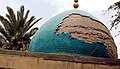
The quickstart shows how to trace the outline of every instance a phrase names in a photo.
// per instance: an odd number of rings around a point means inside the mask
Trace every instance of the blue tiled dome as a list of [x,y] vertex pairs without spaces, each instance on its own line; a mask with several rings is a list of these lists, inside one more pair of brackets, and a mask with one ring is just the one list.
[[[116,58],[117,56],[116,51],[116,47],[110,34],[106,27],[98,21],[98,19],[90,14],[80,10],[70,10],[65,12],[64,12],[57,15],[52,18],[43,25],[37,32],[33,37],[30,43],[29,50],[29,51],[34,52],[38,52],[50,54],[67,54],[76,55],[89,56],[98,57],[111,58],[109,57]],[[64,26],[62,28],[62,24],[66,26]],[[110,39],[110,41],[108,40],[106,39]],[[59,34],[55,33],[58,32]],[[60,31],[60,32],[58,31],[59,29]],[[112,43],[111,45],[109,44]],[[71,19],[70,17],[71,15]],[[65,27],[65,31],[64,29]],[[111,48],[112,46],[112,50]],[[60,30],[61,29],[63,30]]]

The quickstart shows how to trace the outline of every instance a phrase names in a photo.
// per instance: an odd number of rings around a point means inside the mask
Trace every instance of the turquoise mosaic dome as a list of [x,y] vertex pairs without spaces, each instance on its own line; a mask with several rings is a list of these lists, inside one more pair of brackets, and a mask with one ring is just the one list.
[[40,28],[37,32],[33,37],[30,43],[29,47],[29,51],[32,52],[37,52],[51,54],[67,54],[83,56],[103,57],[106,58],[116,58],[117,56],[116,52],[116,47],[112,38],[107,28],[100,22],[99,22],[97,18],[86,12],[79,10],[70,10],[59,14],[53,17],[49,20],[42,26]]

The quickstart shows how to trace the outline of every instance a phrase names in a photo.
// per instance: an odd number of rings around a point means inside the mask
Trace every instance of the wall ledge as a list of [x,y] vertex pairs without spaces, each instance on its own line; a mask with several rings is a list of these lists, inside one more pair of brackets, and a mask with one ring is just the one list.
[[105,65],[116,66],[120,66],[120,59],[116,59],[106,58],[95,57],[85,56],[78,56],[72,55],[58,54],[47,54],[34,52],[30,52],[16,51],[6,50],[0,49],[0,54],[3,55],[14,55],[19,56],[30,57],[39,58],[45,60],[61,61],[64,61],[77,63],[81,63],[85,64],[83,63],[87,64],[85,63],[90,64],[98,64]]

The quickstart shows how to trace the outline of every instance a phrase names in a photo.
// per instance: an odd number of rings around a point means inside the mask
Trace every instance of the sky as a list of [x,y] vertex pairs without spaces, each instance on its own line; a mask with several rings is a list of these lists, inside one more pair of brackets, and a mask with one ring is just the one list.
[[[26,9],[30,9],[31,10],[31,14],[36,16],[37,18],[41,17],[43,18],[41,22],[42,23],[43,23],[49,19],[53,16],[59,13],[67,10],[74,9],[73,6],[74,0],[0,0],[0,14],[2,15],[6,15],[4,14],[6,11],[6,6],[10,6],[11,7],[15,10],[18,10],[21,5],[24,5]],[[117,0],[79,0],[79,8],[77,9],[83,10],[87,12],[91,13],[97,10],[102,10],[107,8],[112,4],[115,2],[119,1]]]
[[[20,6],[23,5],[24,5],[26,10],[29,9],[30,9],[30,16],[33,15],[37,17],[35,18],[41,18],[42,16],[42,20],[33,27],[37,27],[35,26],[39,27],[52,17],[59,13],[61,13],[61,12],[73,9],[74,0],[0,0],[0,15],[6,16],[5,15],[6,11],[7,13],[6,6],[12,7],[14,10],[18,11],[16,10],[19,10]],[[96,17],[102,22],[106,25],[108,24],[106,24],[110,19],[111,18],[107,16],[111,16],[108,14],[104,16],[102,14],[103,12],[102,11],[107,9],[109,6],[118,1],[120,0],[79,0],[79,8],[77,9],[85,11],[89,13],[90,13]],[[117,34],[117,29],[116,31],[114,30],[112,31],[111,32],[111,33],[114,38],[116,45],[117,45],[119,54],[120,54],[120,46],[119,42],[120,40],[120,36],[114,37],[115,35],[116,32]],[[119,57],[120,59],[120,56]]]

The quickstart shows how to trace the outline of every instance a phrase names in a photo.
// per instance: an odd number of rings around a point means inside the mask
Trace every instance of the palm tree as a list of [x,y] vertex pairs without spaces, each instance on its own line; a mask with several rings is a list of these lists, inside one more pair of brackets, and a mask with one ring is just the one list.
[[[2,48],[12,50],[23,50],[23,51],[27,50],[28,46],[28,43],[29,45],[31,38],[30,40],[31,35],[32,37],[38,29],[37,27],[32,29],[30,28],[40,20],[43,18],[40,18],[36,20],[35,16],[31,16],[29,20],[28,17],[28,15],[30,11],[28,9],[26,13],[24,13],[24,6],[21,6],[20,9],[20,11],[17,11],[17,15],[15,15],[14,10],[13,12],[12,8],[8,7],[7,8],[8,13],[6,14],[6,18],[0,15],[0,20],[3,26],[0,25],[0,31],[1,35],[0,33],[0,40],[1,38],[2,42],[0,42],[1,43],[3,44],[0,44],[5,46],[1,46]],[[31,29],[31,30],[29,33],[28,31]]]

